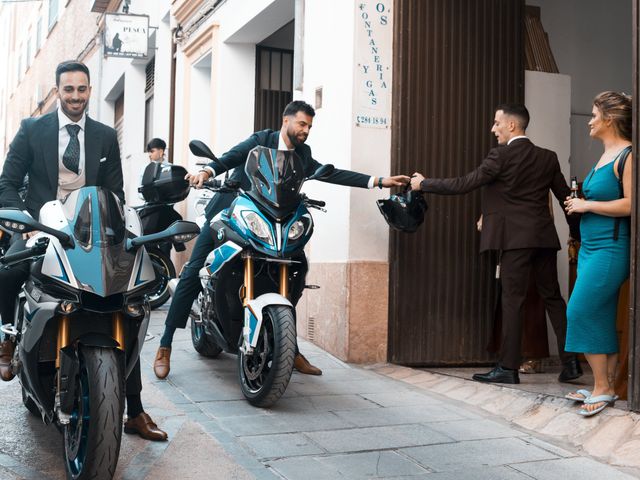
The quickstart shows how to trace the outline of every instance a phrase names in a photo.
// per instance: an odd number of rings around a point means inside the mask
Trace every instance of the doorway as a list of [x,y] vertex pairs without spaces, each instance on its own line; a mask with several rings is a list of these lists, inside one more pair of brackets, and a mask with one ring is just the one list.
[[282,122],[282,113],[285,107],[293,98],[293,44],[294,26],[293,22],[289,22],[269,37],[256,45],[256,68],[255,97],[254,130],[258,131],[266,129],[278,130]]

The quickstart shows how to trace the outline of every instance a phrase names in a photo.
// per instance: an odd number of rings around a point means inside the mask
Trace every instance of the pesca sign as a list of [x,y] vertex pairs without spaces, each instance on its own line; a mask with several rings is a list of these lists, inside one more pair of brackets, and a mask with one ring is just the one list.
[[148,48],[149,16],[145,15],[119,14],[105,14],[105,27],[103,33],[104,56],[108,56],[130,58],[147,58]]

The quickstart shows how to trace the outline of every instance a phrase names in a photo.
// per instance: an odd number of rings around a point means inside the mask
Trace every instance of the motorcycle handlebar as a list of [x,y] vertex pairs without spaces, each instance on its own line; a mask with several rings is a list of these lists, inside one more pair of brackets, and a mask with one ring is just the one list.
[[37,240],[35,245],[22,251],[12,254],[6,255],[0,259],[0,264],[5,265],[10,265],[44,254],[47,248],[49,242],[49,238],[41,238]]
[[203,187],[208,188],[216,188],[216,189],[221,187],[223,183],[221,180],[211,179],[209,179],[203,183]]
[[312,206],[320,207],[324,207],[326,206],[326,202],[318,200],[315,200],[307,198],[306,197],[305,202],[308,204]]

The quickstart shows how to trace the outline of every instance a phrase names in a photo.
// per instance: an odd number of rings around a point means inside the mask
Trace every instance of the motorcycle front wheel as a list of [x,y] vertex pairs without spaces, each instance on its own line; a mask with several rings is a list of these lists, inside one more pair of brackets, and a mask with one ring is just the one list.
[[70,423],[63,426],[63,448],[68,480],[98,479],[112,479],[115,473],[118,459],[122,433],[122,419],[124,407],[124,373],[120,367],[116,353],[113,349],[96,347],[82,347],[79,353],[80,365],[73,410]]
[[238,355],[238,366],[241,388],[245,397],[252,405],[265,408],[273,405],[284,393],[292,376],[296,345],[296,334],[294,313],[291,307],[277,305],[264,307],[263,319],[256,347],[252,355],[245,355],[241,350]]
[[166,254],[159,249],[150,249],[148,253],[152,261],[157,274],[160,276],[160,281],[156,290],[156,291],[149,295],[149,304],[151,309],[155,309],[167,302],[170,297],[169,284],[169,280],[176,277],[176,269],[169,255]]

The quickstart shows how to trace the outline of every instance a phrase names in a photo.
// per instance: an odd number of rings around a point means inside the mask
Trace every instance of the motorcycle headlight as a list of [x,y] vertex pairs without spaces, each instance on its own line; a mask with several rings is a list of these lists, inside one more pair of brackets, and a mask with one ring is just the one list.
[[305,226],[303,222],[301,220],[297,220],[299,221],[294,222],[289,229],[288,234],[288,239],[291,240],[296,240],[301,237],[305,230]]
[[242,211],[242,217],[249,230],[260,239],[269,244],[274,245],[273,235],[272,234],[268,224],[260,215],[252,211]]

